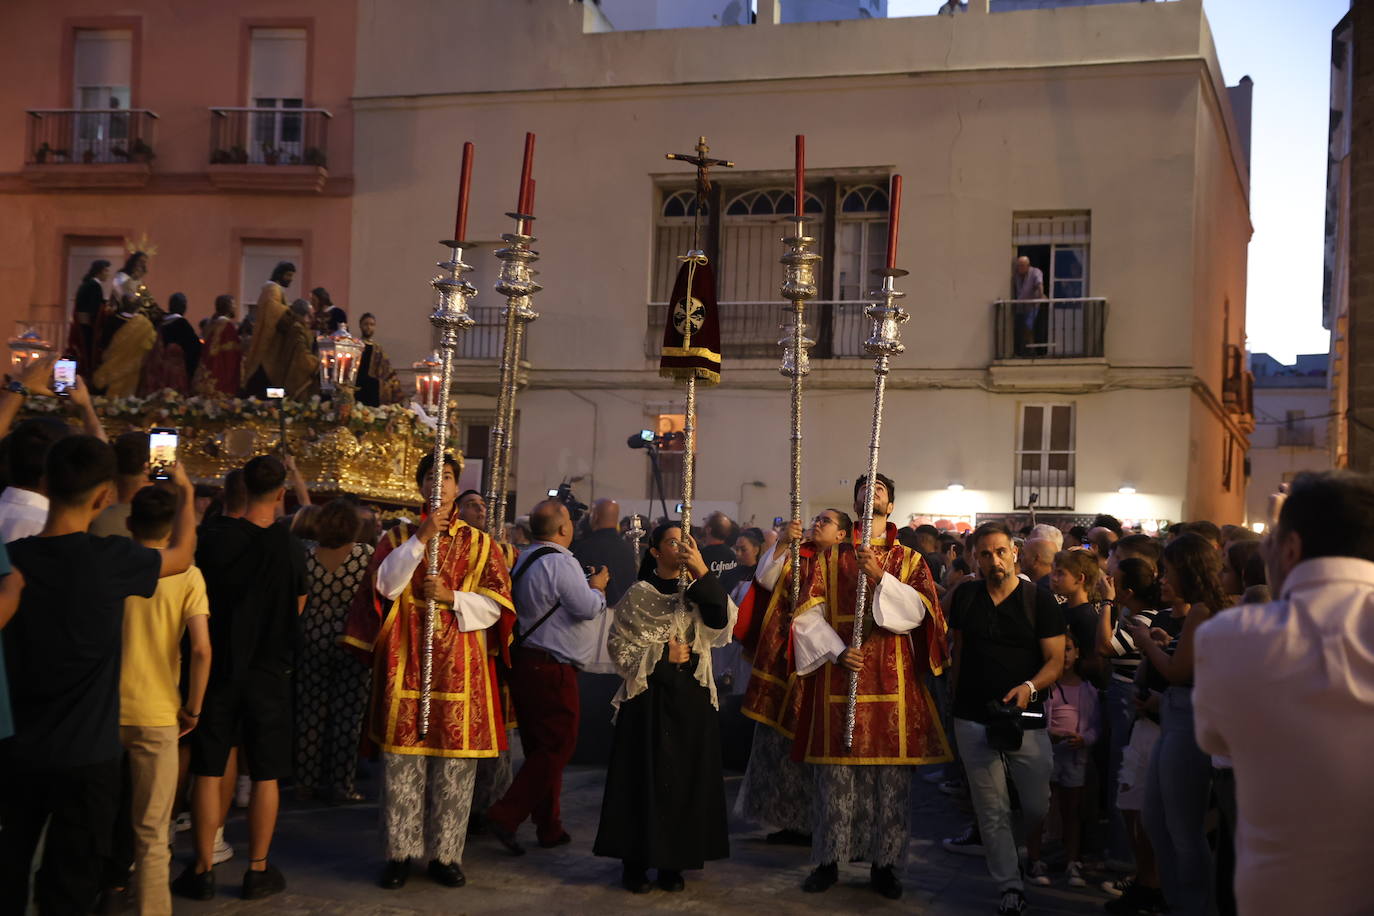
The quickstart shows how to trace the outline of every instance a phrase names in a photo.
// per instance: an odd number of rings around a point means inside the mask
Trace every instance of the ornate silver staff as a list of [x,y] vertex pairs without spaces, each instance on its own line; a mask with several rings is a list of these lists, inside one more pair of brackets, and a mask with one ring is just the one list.
[[508,213],[516,222],[516,232],[501,235],[508,245],[494,253],[503,262],[495,289],[505,297],[503,350],[500,368],[497,414],[492,431],[492,465],[489,472],[486,499],[488,507],[488,532],[494,539],[503,540],[511,454],[513,446],[515,406],[518,388],[519,362],[526,325],[540,316],[531,308],[531,297],[543,288],[534,279],[530,264],[539,257],[530,247],[535,238],[526,233],[534,217],[525,213]]
[[[704,326],[707,320],[705,305],[695,297],[694,278],[698,267],[708,268],[709,262],[701,246],[701,217],[710,188],[709,169],[714,166],[733,167],[734,162],[707,157],[710,149],[704,136],[699,136],[694,155],[669,153],[664,158],[688,163],[696,167],[697,179],[692,246],[683,261],[687,274],[684,299],[669,304],[668,323],[676,326],[682,337],[681,351],[686,355],[692,351],[692,334]],[[681,525],[685,537],[690,537],[695,463],[696,395],[699,369],[686,366],[675,373],[665,369],[662,363],[660,371],[685,380],[684,442]],[[686,567],[679,572],[679,593],[684,596],[689,583]]]
[[[801,476],[802,450],[802,397],[803,379],[809,372],[809,349],[815,342],[805,337],[804,310],[806,302],[817,295],[815,270],[822,257],[810,249],[816,240],[806,235],[804,213],[804,137],[796,136],[795,207],[793,234],[782,241],[789,247],[781,259],[785,272],[780,291],[782,296],[791,302],[790,323],[782,326],[785,336],[778,341],[783,350],[780,373],[790,379],[791,458],[790,501],[792,521],[800,524],[802,511]],[[790,596],[793,609],[798,605],[801,584],[800,538],[790,542]]]
[[[883,279],[880,295],[884,301],[867,306],[865,312],[872,321],[872,334],[865,342],[865,350],[874,357],[874,401],[861,526],[860,549],[871,545],[874,489],[876,484],[886,381],[892,357],[905,351],[900,339],[899,325],[909,319],[909,314],[895,303],[906,294],[895,289],[895,279],[909,273],[894,266],[901,191],[901,175],[894,175],[890,192],[889,235],[886,267],[879,272]],[[868,578],[861,566],[858,571],[853,629],[850,648],[856,651],[862,649],[864,615],[868,599]],[[850,671],[845,723],[844,742],[846,750],[852,749],[856,716],[859,672]]]
[[[444,462],[449,431],[449,412],[448,403],[452,382],[452,365],[460,334],[475,324],[469,313],[469,302],[478,290],[462,276],[474,269],[462,261],[466,223],[466,212],[472,160],[472,143],[466,143],[464,150],[455,238],[439,242],[450,249],[450,258],[436,265],[443,271],[430,282],[438,294],[436,307],[428,319],[438,333],[439,384],[432,471],[433,481],[429,497],[430,515],[437,515],[441,507]],[[420,705],[417,732],[420,741],[426,738],[429,728],[433,673],[434,624],[438,613],[437,600],[429,598],[422,623]],[[437,532],[426,544],[426,572],[431,577],[439,574],[439,552],[441,532]]]

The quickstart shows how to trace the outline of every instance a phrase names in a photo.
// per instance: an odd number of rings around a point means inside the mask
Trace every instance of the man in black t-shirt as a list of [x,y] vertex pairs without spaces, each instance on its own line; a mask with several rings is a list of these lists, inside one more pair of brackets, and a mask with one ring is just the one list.
[[46,822],[47,831],[35,896],[39,912],[89,913],[96,902],[103,856],[108,855],[120,792],[122,746],[119,729],[119,693],[125,597],[152,597],[160,578],[183,572],[191,565],[195,544],[193,489],[180,465],[173,471],[179,504],[169,546],[161,550],[142,547],[126,537],[93,537],[87,532],[93,518],[112,502],[116,462],[110,446],[92,436],[72,436],[54,443],[46,459],[44,481],[50,507],[41,533],[8,544],[10,561],[23,576],[24,588],[17,610],[5,629],[4,647],[16,733],[0,744],[0,913],[25,912],[32,857]]
[[618,531],[620,507],[613,499],[602,498],[591,506],[590,521],[590,532],[572,545],[572,552],[580,563],[593,569],[608,568],[610,580],[605,592],[608,606],[613,606],[636,580],[639,559],[631,546]]
[[734,540],[738,533],[738,527],[724,512],[718,511],[713,513],[707,518],[700,552],[709,569],[720,578],[739,564],[732,549]]
[[[959,585],[950,602],[949,626],[954,639],[952,679],[954,731],[968,780],[990,874],[999,886],[1001,914],[1021,914],[1026,906],[1006,782],[1008,774],[1016,785],[1025,831],[1033,831],[1048,811],[1052,757],[1044,715],[1043,696],[1062,674],[1066,625],[1062,611],[1049,594],[1017,576],[1018,554],[1009,529],[1002,523],[988,522],[973,533],[972,547],[982,578]],[[1013,703],[1027,714],[1020,719],[1024,730],[1019,750],[996,750],[989,744],[988,725],[994,718],[992,705]]]
[[291,731],[292,667],[307,588],[303,545],[282,525],[276,524],[285,497],[286,467],[276,457],[259,455],[242,469],[248,504],[243,518],[218,518],[203,526],[195,563],[204,576],[211,609],[210,624],[213,660],[203,717],[191,743],[191,771],[197,776],[192,799],[195,860],[173,883],[174,893],[193,899],[213,899],[215,891],[212,857],[216,830],[223,822],[221,786],[230,749],[241,743],[243,768],[253,781],[248,814],[250,863],[242,884],[245,899],[265,897],[285,890],[285,878],[267,861],[279,804],[278,780],[289,775],[294,741]]

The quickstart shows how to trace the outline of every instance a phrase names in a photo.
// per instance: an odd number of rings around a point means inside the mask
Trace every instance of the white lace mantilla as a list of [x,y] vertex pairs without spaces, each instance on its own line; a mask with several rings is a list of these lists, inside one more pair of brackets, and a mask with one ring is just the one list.
[[705,625],[695,602],[688,600],[685,614],[681,613],[681,599],[676,593],[664,595],[646,581],[637,581],[625,594],[613,610],[613,619],[607,639],[607,647],[618,673],[622,678],[622,685],[612,701],[617,713],[621,704],[643,692],[648,687],[648,678],[662,657],[664,648],[675,633],[699,656],[694,676],[700,684],[708,689],[713,707],[719,709],[711,662],[711,648],[727,646],[731,640],[739,609],[729,601],[726,627],[716,630]]

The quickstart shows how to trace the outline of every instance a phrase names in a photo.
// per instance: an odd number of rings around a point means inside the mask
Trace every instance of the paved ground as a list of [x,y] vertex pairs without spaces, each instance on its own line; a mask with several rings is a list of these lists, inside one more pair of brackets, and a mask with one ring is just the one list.
[[[824,895],[804,895],[798,887],[809,870],[806,849],[766,845],[760,827],[732,818],[731,858],[686,875],[687,892],[671,895],[658,890],[638,898],[618,888],[619,862],[590,855],[604,781],[604,769],[584,766],[570,769],[565,784],[563,812],[574,843],[551,852],[534,847],[532,829],[526,824],[521,837],[531,845],[525,857],[511,858],[491,838],[472,838],[463,864],[470,883],[458,891],[439,887],[417,871],[403,890],[383,891],[374,884],[379,868],[375,804],[336,807],[295,803],[283,810],[272,858],[287,876],[289,889],[285,895],[248,905],[237,898],[247,847],[243,812],[233,813],[226,834],[240,855],[217,869],[221,893],[213,903],[176,901],[177,916],[230,912],[398,916],[423,913],[568,914],[638,912],[755,913],[766,906],[784,907],[787,914],[890,912],[932,914],[994,913],[997,905],[982,859],[949,855],[939,845],[938,838],[959,832],[967,816],[923,780],[915,780],[913,840],[905,873],[906,897],[895,903],[879,897],[867,888],[868,865],[843,866],[840,884]],[[1059,887],[1033,890],[1029,895],[1036,914],[1100,914],[1103,892]],[[741,778],[733,774],[726,783],[732,805]],[[190,848],[186,833],[178,836],[178,859]]]

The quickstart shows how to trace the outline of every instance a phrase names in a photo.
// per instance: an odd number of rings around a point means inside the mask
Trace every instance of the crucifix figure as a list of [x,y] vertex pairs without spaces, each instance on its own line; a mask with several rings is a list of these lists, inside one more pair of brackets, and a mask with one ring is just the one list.
[[700,250],[700,216],[711,187],[709,169],[715,166],[730,168],[734,167],[734,163],[727,160],[710,158],[706,155],[711,151],[704,136],[699,136],[695,149],[695,155],[687,154],[669,153],[665,155],[666,159],[685,162],[695,166],[697,172],[696,185],[696,204],[694,220],[693,250]]

